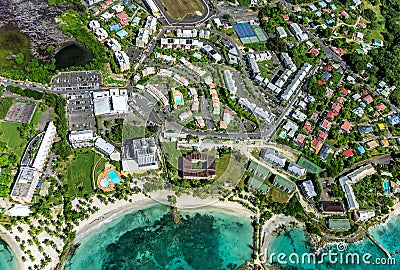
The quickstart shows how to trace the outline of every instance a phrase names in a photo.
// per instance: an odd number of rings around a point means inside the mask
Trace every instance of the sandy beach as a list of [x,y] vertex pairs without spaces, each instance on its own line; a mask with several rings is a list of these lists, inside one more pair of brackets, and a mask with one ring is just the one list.
[[[148,194],[150,195],[137,194],[131,196],[132,202],[122,200],[116,201],[112,204],[110,203],[106,205],[96,197],[92,197],[93,201],[91,205],[99,208],[99,211],[93,214],[87,219],[79,223],[79,225],[74,228],[76,231],[76,236],[75,241],[78,242],[84,238],[89,233],[95,230],[99,227],[123,215],[132,211],[141,209],[158,204],[164,204],[169,205],[167,197],[173,193],[166,191],[159,191]],[[187,195],[183,195],[179,197],[178,196],[176,206],[180,209],[185,209],[185,210],[209,207],[215,208],[222,212],[229,214],[247,218],[250,218],[255,214],[238,203],[227,201],[221,201],[216,198],[212,198],[202,199]],[[72,202],[75,207],[79,204],[77,200]]]
[[269,220],[264,223],[262,230],[262,246],[261,250],[264,255],[264,256],[268,256],[268,247],[271,241],[276,235],[279,230],[286,228],[289,226],[293,227],[297,226],[301,226],[301,222],[300,224],[295,218],[287,216],[280,214],[282,215],[276,215],[272,216]]
[[[169,205],[168,198],[173,193],[166,191],[156,191],[147,195],[141,194],[134,194],[130,196],[128,201],[124,200],[116,200],[107,204],[96,196],[91,197],[88,201],[82,198],[72,200],[72,208],[77,211],[83,211],[90,213],[88,218],[84,220],[80,221],[78,225],[73,225],[76,233],[75,243],[82,241],[86,235],[96,230],[105,224],[129,212],[149,207],[158,204],[164,204]],[[0,226],[1,238],[9,245],[16,257],[19,269],[23,270],[34,267],[46,254],[52,258],[51,262],[44,267],[44,269],[54,269],[59,262],[61,253],[65,244],[65,240],[62,235],[58,234],[51,235],[44,230],[35,236],[39,241],[44,251],[43,253],[36,245],[30,245],[22,252],[20,245],[15,239],[18,238],[25,243],[32,242],[33,238],[29,233],[29,224],[20,224],[17,226],[13,226],[11,231],[7,231],[4,227]],[[203,208],[212,211],[219,211],[228,214],[251,219],[255,214],[238,203],[227,201],[221,201],[215,197],[211,197],[204,199],[187,195],[183,195],[177,198],[176,206],[182,210],[186,210]],[[46,225],[51,232],[56,232],[56,227],[52,224]],[[39,220],[31,220],[31,225],[40,227]],[[30,260],[26,253],[27,249],[36,260]],[[43,245],[48,238],[54,245]],[[22,256],[28,259],[23,261]],[[92,213],[87,211],[92,208]],[[95,207],[98,211],[93,211]]]
[[22,254],[20,248],[18,244],[8,231],[3,228],[5,227],[0,226],[0,231],[1,235],[0,236],[3,241],[7,243],[11,250],[14,254],[17,262],[18,268],[18,269],[22,270],[26,269],[24,267],[24,264],[21,258]]

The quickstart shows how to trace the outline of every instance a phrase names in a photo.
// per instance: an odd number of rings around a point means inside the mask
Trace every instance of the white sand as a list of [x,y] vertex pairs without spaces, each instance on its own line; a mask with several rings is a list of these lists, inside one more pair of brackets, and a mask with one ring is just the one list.
[[[13,226],[11,232],[7,231],[4,227],[0,226],[0,232],[3,233],[1,238],[5,240],[16,256],[20,270],[24,270],[30,268],[35,269],[35,265],[41,265],[40,261],[45,258],[45,253],[53,260],[42,269],[50,270],[55,268],[59,261],[59,257],[63,249],[65,242],[64,236],[60,233],[56,232],[56,226],[51,224],[42,226],[56,233],[52,236],[44,230],[33,237],[28,234],[29,225],[25,224],[21,224]],[[152,192],[148,197],[142,194],[135,194],[130,197],[131,202],[123,200],[116,200],[112,203],[106,204],[95,196],[91,198],[92,202],[82,199],[84,198],[72,200],[72,208],[79,211],[91,209],[95,207],[99,209],[77,225],[73,225],[76,232],[76,241],[82,240],[88,234],[103,225],[131,211],[137,210],[161,203],[169,205],[168,198],[172,193],[165,191]],[[210,197],[206,199],[202,199],[187,195],[183,195],[177,198],[176,206],[180,209],[193,209],[205,207],[215,207],[219,211],[246,218],[250,218],[255,215],[249,210],[237,203],[228,201],[221,201],[215,197]],[[34,242],[31,246],[28,243],[29,240],[33,241],[36,237],[43,249],[43,253],[39,249]],[[54,243],[56,248],[44,244],[46,238]],[[39,227],[39,221],[31,219],[31,224],[36,227]],[[20,247],[20,243],[25,241],[25,252]],[[27,253],[28,249],[35,261],[31,261]],[[27,259],[24,263],[22,260],[22,255]],[[17,227],[21,227],[23,231],[19,232]],[[16,238],[17,237],[22,240],[17,243]],[[65,223],[62,227],[66,226]]]

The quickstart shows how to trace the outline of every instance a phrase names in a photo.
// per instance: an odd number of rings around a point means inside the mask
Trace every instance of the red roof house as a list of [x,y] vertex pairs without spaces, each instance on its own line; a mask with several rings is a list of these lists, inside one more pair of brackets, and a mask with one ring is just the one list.
[[347,89],[343,88],[340,89],[341,94],[344,94],[342,95],[347,96],[349,92]]
[[337,99],[339,104],[342,104],[343,105],[346,99],[342,97],[338,97]]
[[321,128],[327,131],[329,131],[333,123],[325,119],[320,125]]
[[352,126],[352,124],[347,120],[345,120],[341,127],[341,129],[347,132],[349,132]]
[[328,136],[328,133],[324,131],[320,130],[319,130],[317,134],[318,138],[319,138],[323,141],[325,141]]
[[376,108],[378,111],[382,111],[386,109],[387,108],[385,104],[383,103],[381,103],[377,105]]
[[284,17],[282,18],[286,21],[290,20],[289,19],[289,15],[285,14],[281,16]]
[[367,95],[369,96],[366,96],[362,99],[368,104],[372,103],[374,99],[373,99],[371,95]]
[[316,48],[312,48],[311,47],[310,52],[316,56],[320,55],[319,54],[319,50],[315,49]]
[[330,110],[327,114],[327,117],[332,120],[337,116],[337,112],[335,112],[331,110],[331,112]]
[[303,130],[309,134],[311,134],[313,130],[313,128],[310,122],[308,121],[306,121],[304,125]]
[[344,151],[343,150],[343,154],[346,156],[344,157],[350,157],[354,155],[353,150],[350,148]]
[[333,111],[337,112],[338,113],[339,113],[342,107],[340,104],[333,103],[331,107]]
[[310,118],[310,120],[314,121],[315,123],[318,119],[318,113],[313,113]]

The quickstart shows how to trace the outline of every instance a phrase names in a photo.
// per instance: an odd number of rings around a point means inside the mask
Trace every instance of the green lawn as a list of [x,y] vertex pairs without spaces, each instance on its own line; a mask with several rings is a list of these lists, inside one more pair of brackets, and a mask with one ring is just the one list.
[[[101,156],[89,149],[87,149],[86,152],[79,153],[75,153],[74,158],[67,162],[66,166],[67,170],[66,181],[68,185],[68,191],[71,196],[81,196],[85,194],[93,193],[94,189],[92,182],[92,173],[95,165]],[[83,185],[80,191],[78,188],[79,185]]]
[[162,142],[161,145],[162,151],[164,155],[168,155],[168,161],[176,168],[178,168],[178,159],[181,155],[181,153],[178,149],[177,151],[177,143],[175,142]]
[[283,191],[276,187],[272,186],[270,186],[269,194],[273,200],[279,203],[286,203],[288,201],[289,197],[289,195]]
[[275,69],[272,63],[272,61],[268,60],[264,60],[266,61],[262,61],[258,62],[258,64],[260,71],[262,77],[267,78],[270,80],[270,75],[274,70]]
[[21,124],[10,122],[0,122],[0,130],[2,133],[1,137],[0,135],[0,140],[6,142],[9,148],[12,149],[18,158],[18,162],[21,157],[23,153],[28,142],[20,137],[17,127],[21,125]]
[[31,121],[31,124],[35,129],[40,120],[41,116],[44,111],[41,110],[40,106],[37,106],[34,114]]
[[102,159],[98,164],[96,168],[95,169],[95,179],[96,181],[101,172],[105,169],[105,165],[107,162],[107,160],[106,159]]

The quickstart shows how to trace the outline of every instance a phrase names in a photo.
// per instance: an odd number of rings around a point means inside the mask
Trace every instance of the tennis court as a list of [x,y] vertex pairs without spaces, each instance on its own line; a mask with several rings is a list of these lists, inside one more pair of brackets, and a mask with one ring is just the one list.
[[239,38],[242,38],[256,36],[256,35],[251,26],[249,23],[245,23],[241,24],[238,24],[234,25],[234,28]]

